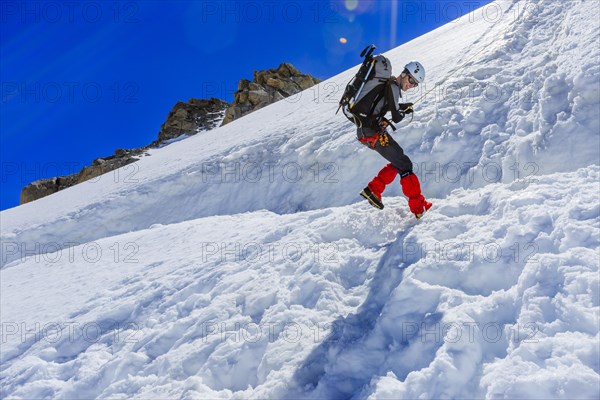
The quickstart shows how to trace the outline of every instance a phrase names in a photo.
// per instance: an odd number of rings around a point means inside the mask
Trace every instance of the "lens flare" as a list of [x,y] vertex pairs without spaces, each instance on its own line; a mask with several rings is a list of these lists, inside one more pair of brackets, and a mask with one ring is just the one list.
[[352,11],[356,9],[358,6],[358,0],[345,0],[345,6],[348,11]]

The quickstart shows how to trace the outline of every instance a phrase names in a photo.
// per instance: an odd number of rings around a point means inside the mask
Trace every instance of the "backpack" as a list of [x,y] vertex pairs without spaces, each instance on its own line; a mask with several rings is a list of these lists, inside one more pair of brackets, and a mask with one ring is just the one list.
[[344,115],[352,122],[358,126],[367,126],[376,127],[383,116],[389,110],[389,105],[383,104],[382,105],[375,116],[375,110],[377,106],[384,98],[391,82],[392,67],[389,59],[382,55],[372,56],[375,46],[371,45],[364,49],[360,56],[365,58],[358,72],[347,85],[343,95],[340,100],[338,110],[342,108]]

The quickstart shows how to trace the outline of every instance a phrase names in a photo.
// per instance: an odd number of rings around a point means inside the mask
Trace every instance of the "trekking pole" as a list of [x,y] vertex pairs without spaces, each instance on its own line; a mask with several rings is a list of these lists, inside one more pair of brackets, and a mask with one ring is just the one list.
[[[337,114],[342,107],[348,105],[352,99],[356,99],[360,94],[364,86],[367,79],[371,72],[375,62],[372,58],[372,54],[377,47],[374,45],[367,46],[360,54],[360,57],[364,59],[357,73],[346,86],[343,96],[339,103],[338,109],[337,109],[335,114]],[[353,87],[357,79],[358,75],[363,71],[367,64],[370,64],[367,72],[358,90],[358,92],[351,96],[347,95],[349,87]],[[352,107],[353,103],[348,106]]]
[[[359,89],[355,95],[349,100],[356,100],[360,95],[364,87],[367,80],[364,80],[361,85]],[[372,60],[370,64],[371,64],[367,72],[366,76],[367,78],[370,74],[375,63],[375,60]],[[354,104],[355,103],[351,103],[349,106],[350,109]]]

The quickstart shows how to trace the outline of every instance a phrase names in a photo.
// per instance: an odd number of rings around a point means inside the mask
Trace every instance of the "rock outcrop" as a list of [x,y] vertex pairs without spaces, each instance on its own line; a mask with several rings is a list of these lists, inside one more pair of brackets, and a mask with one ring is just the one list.
[[114,155],[94,160],[90,166],[86,166],[77,173],[71,175],[51,178],[38,180],[31,183],[22,188],[20,196],[20,204],[22,204],[44,197],[64,189],[86,181],[134,162],[138,160],[138,156],[142,155],[148,147],[129,150],[125,149],[117,149]]
[[192,135],[199,132],[212,129],[220,124],[223,119],[225,111],[229,106],[227,102],[214,98],[206,100],[201,100],[192,98],[186,103],[182,102],[178,102],[169,113],[165,122],[161,127],[158,137],[158,142],[162,143],[176,138],[184,134],[188,135]]
[[314,85],[321,80],[301,73],[290,64],[284,62],[278,68],[254,72],[253,82],[246,80],[240,80],[233,105],[216,98],[206,99],[190,99],[187,103],[177,102],[168,115],[159,132],[157,140],[144,147],[132,149],[117,149],[114,155],[97,159],[77,173],[71,175],[38,180],[23,187],[21,191],[20,205],[46,196],[71,186],[78,184],[134,162],[149,149],[163,146],[170,143],[183,135],[194,135],[200,132],[212,129],[220,125],[231,121],[274,102],[293,95]]
[[174,106],[161,127],[157,140],[143,147],[131,149],[117,149],[114,155],[106,157],[95,159],[90,166],[86,166],[77,173],[71,175],[38,180],[31,183],[22,188],[20,198],[20,205],[49,195],[69,187],[86,181],[134,162],[149,149],[163,146],[182,135],[193,135],[219,126],[229,103],[217,99],[201,100],[192,98],[187,103],[179,102]]
[[313,86],[322,81],[309,75],[303,74],[289,63],[282,63],[278,68],[261,71],[254,71],[253,82],[243,79],[238,82],[238,89],[234,95],[234,103],[227,109],[223,123],[224,125],[249,113],[275,102],[298,93]]

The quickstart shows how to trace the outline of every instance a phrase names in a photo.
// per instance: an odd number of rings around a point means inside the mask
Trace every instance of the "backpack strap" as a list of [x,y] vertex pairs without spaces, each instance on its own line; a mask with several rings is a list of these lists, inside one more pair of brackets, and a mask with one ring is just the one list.
[[376,97],[374,98],[370,109],[369,110],[368,115],[374,117],[379,120],[382,115],[385,115],[386,111],[386,109],[384,106],[381,112],[383,114],[379,115],[374,115],[374,111],[377,105],[383,98],[388,90],[388,82],[385,82],[385,87],[377,93]]
[[[396,105],[396,101],[392,87],[397,82],[392,78],[378,78],[378,84],[367,93],[357,102],[347,107],[343,108],[345,116],[359,127],[368,126],[378,130],[380,123],[384,120],[391,126],[393,130],[397,129],[388,121],[384,117],[389,110],[392,114],[392,121],[397,122],[401,121],[403,117],[402,113],[398,109]],[[383,100],[383,105],[377,116],[375,114],[375,109]]]
[[376,106],[384,97],[386,80],[383,80],[383,82],[379,83],[368,92],[357,102],[353,104],[348,108],[348,112],[353,115],[356,119],[360,121],[360,126],[367,126],[377,130],[380,117],[379,115],[374,115],[374,110]]
[[393,79],[394,78],[389,78],[386,84],[385,93],[386,103],[388,108],[392,115],[392,121],[396,122],[400,122],[403,117],[399,111],[396,105],[396,101],[393,94],[392,85],[396,84]]

